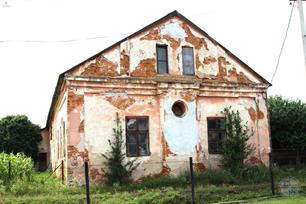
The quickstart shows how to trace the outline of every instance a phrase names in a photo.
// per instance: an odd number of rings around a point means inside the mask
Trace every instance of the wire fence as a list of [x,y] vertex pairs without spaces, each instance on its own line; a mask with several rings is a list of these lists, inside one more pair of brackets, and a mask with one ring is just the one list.
[[[178,166],[180,164],[184,165],[184,167],[189,175],[186,180],[184,186],[189,188],[183,188],[183,193],[190,196],[185,198],[187,203],[204,203],[207,199],[211,200],[216,199],[216,201],[222,199],[221,196],[227,196],[227,194],[233,194],[239,197],[242,191],[251,193],[250,195],[258,190],[265,192],[256,196],[267,197],[278,195],[281,195],[285,192],[291,194],[295,192],[296,187],[293,181],[295,181],[292,175],[288,174],[285,175],[281,178],[279,178],[278,168],[283,166],[290,165],[290,168],[305,165],[303,168],[306,168],[306,151],[304,150],[297,150],[275,149],[269,154],[269,159],[268,174],[262,182],[258,183],[255,182],[250,185],[245,185],[235,184],[225,190],[218,190],[212,191],[205,181],[206,177],[199,178],[198,175],[197,163],[193,161],[191,157],[178,160],[170,160],[166,162],[162,161],[154,161],[147,163],[144,162],[143,165],[162,165],[166,164]],[[84,195],[86,195],[86,203],[94,202],[94,197],[91,199],[90,189],[90,185],[95,182],[91,174],[93,169],[97,169],[100,170],[105,167],[101,164],[91,164],[86,160],[81,168],[83,168],[85,185],[84,191]],[[57,176],[59,176],[64,184],[65,179],[65,171],[67,168],[62,160],[50,174],[47,180],[56,172]],[[304,194],[306,191],[306,185],[302,182],[298,186],[299,192]],[[220,180],[221,189],[223,185],[222,183],[227,182]],[[215,188],[219,188],[217,183]],[[225,185],[231,185],[229,182]],[[240,198],[244,198],[242,194]],[[167,175],[170,172],[166,172]]]

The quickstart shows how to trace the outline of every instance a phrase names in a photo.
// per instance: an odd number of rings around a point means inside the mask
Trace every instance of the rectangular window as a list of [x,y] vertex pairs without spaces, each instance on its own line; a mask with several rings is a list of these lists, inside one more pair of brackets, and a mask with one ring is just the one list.
[[182,47],[182,52],[183,68],[183,74],[186,75],[193,75],[195,74],[194,69],[194,59],[193,48],[189,47]]
[[168,61],[167,46],[165,45],[158,45],[156,46],[157,52],[157,70],[159,74],[164,74],[168,73]]
[[225,119],[223,118],[207,118],[208,132],[208,146],[209,154],[220,154],[221,152],[221,148],[222,142],[225,138]]
[[133,157],[140,156],[148,156],[149,154],[149,129],[148,125],[149,125],[148,121],[148,117],[144,116],[139,116],[141,117],[126,117],[126,148],[127,156]]

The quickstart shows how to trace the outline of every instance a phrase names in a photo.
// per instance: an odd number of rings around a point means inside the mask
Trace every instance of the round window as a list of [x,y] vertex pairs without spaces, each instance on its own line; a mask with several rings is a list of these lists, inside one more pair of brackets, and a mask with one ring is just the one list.
[[187,108],[184,102],[180,101],[176,101],[172,106],[172,112],[173,112],[175,116],[180,117],[186,116],[185,115],[187,111]]

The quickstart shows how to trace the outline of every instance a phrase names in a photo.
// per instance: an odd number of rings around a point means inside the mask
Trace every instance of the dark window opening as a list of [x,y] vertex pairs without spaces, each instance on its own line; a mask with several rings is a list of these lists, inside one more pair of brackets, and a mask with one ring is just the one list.
[[143,156],[147,156],[150,154],[149,149],[149,136],[148,117],[126,117],[126,148],[127,156],[132,157]]
[[220,154],[221,152],[221,148],[223,140],[224,142],[225,136],[225,119],[223,118],[207,118],[208,128],[208,148],[209,154]]
[[195,74],[194,69],[194,59],[193,48],[189,47],[182,47],[182,52],[183,68],[183,74],[186,75],[193,75]]
[[38,171],[43,171],[47,170],[47,153],[39,153],[38,156]]
[[167,46],[165,45],[158,45],[156,46],[157,48],[157,70],[159,74],[164,74],[168,73],[168,61]]
[[175,116],[180,117],[186,116],[185,115],[187,110],[185,109],[187,109],[185,104],[181,101],[176,101],[172,106],[172,112],[173,112]]

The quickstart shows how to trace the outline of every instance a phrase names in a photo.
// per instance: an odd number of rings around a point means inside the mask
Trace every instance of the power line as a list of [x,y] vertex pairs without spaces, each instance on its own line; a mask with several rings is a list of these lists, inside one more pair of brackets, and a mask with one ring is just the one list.
[[292,5],[291,11],[290,14],[288,23],[285,34],[282,44],[278,58],[276,66],[271,80],[271,84],[273,81],[279,66],[280,60],[283,50],[287,37],[288,32],[291,22],[293,11],[295,3],[295,0]]
[[110,36],[99,36],[95,37],[81,38],[74,39],[58,40],[0,40],[0,43],[9,43],[13,42],[28,43],[65,43],[81,41],[91,40],[102,39],[114,37],[119,36],[129,35],[131,33],[127,33],[125,34],[116,35]]

